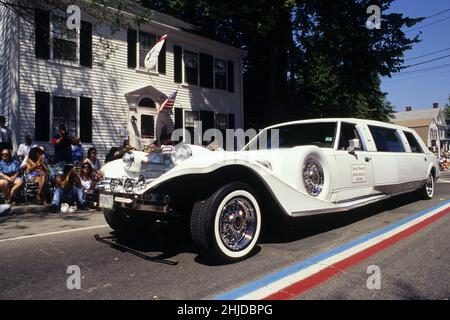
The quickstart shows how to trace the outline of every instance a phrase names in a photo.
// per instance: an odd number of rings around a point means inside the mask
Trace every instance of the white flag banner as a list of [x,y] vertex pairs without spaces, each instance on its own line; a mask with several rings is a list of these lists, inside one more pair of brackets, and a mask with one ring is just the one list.
[[145,68],[148,70],[153,69],[156,65],[161,50],[164,44],[167,37],[167,34],[166,34],[162,36],[161,37],[158,41],[151,49],[148,53],[145,58]]

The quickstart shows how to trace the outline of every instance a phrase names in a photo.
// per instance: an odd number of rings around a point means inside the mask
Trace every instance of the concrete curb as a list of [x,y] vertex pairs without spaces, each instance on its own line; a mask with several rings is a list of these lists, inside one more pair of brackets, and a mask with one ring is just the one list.
[[7,215],[19,215],[23,214],[36,213],[49,212],[49,206],[39,205],[27,205],[25,206],[15,206],[11,207],[11,208]]
[[66,215],[75,214],[88,213],[86,212],[93,213],[102,213],[102,212],[96,209],[82,210],[78,210],[74,212],[60,213],[61,212],[55,213],[51,213],[50,210],[49,205],[46,206],[42,205],[28,205],[26,206],[19,206],[11,207],[11,209],[3,213],[0,217],[4,217],[20,215],[31,214],[42,214],[40,213],[49,214],[59,215],[61,214]]

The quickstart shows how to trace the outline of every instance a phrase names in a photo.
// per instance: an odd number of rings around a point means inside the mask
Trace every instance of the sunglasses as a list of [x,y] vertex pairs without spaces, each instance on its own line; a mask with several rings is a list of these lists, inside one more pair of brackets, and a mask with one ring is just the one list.
[[2,156],[9,156],[9,154],[5,153],[3,154],[0,155]]

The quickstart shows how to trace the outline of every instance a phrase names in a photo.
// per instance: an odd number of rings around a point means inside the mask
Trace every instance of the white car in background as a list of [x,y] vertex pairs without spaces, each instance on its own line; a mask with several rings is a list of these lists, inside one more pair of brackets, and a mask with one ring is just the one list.
[[[440,174],[438,161],[413,129],[376,121],[342,118],[298,121],[280,124],[265,129],[239,152],[211,151],[200,146],[181,144],[177,145],[172,156],[159,153],[128,152],[122,159],[106,164],[102,169],[103,178],[100,185],[100,203],[108,224],[119,234],[147,228],[157,220],[184,219],[189,226],[192,238],[199,251],[208,257],[221,262],[232,262],[248,257],[257,244],[268,213],[297,217],[319,214],[345,211],[407,192],[417,191],[422,198],[429,199],[433,197],[435,182]],[[277,146],[272,142],[275,135],[277,139]]]

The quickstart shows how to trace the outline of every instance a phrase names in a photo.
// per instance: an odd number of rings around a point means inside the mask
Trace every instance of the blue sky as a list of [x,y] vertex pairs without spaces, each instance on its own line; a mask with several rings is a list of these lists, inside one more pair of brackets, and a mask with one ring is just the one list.
[[[395,106],[397,111],[404,111],[405,106],[411,105],[414,109],[418,109],[431,108],[433,102],[438,102],[440,106],[444,106],[448,101],[448,97],[450,94],[450,56],[443,59],[417,66],[409,68],[398,74],[392,76],[392,78],[382,78],[382,90],[388,93],[388,100]],[[413,36],[422,30],[421,38],[422,42],[417,44],[410,50],[405,53],[405,59],[409,59],[435,52],[439,50],[449,49],[426,57],[404,61],[406,65],[414,64],[448,55],[450,55],[450,11],[425,20],[413,27],[421,30],[410,31],[406,34]],[[442,11],[450,9],[450,0],[397,0],[392,3],[390,11],[402,13],[406,16],[413,17],[430,16]],[[429,26],[425,25],[445,19],[445,20]]]

